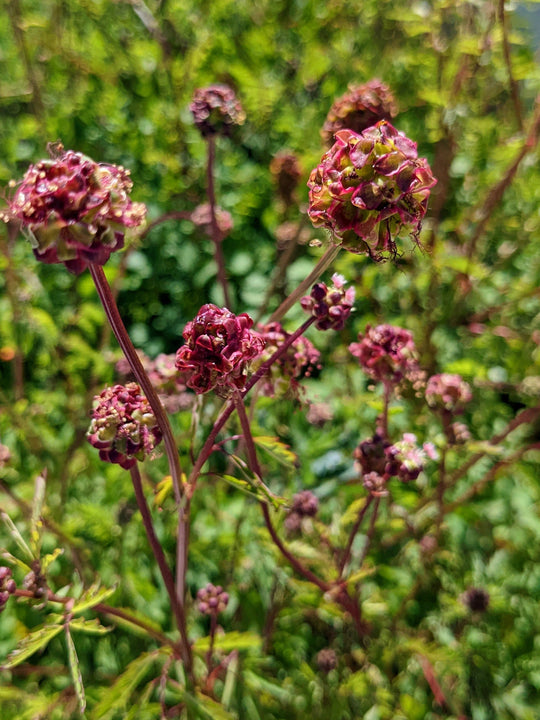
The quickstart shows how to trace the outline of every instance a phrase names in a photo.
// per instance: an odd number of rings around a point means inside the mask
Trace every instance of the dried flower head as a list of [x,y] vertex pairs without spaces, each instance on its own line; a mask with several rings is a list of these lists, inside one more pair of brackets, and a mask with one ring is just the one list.
[[343,329],[346,321],[350,314],[355,300],[355,290],[351,287],[345,289],[346,282],[342,276],[335,273],[332,277],[332,286],[328,287],[325,283],[317,283],[313,286],[309,296],[304,296],[300,302],[302,308],[316,319],[315,326],[321,330],[333,329],[338,331]]
[[403,378],[418,370],[416,350],[412,334],[408,331],[399,327],[384,324],[373,327],[368,324],[364,336],[359,332],[359,342],[350,344],[348,349],[358,361],[364,371],[375,380],[384,382],[399,383]]
[[[290,396],[298,399],[303,391],[298,379],[307,377],[320,368],[320,353],[307,338],[300,336],[289,345],[287,349],[271,366],[264,377],[260,387],[263,394],[270,397]],[[258,333],[265,343],[264,350],[253,364],[254,369],[266,361],[282,346],[287,342],[291,334],[286,331],[278,321],[258,326]]]
[[[202,229],[209,237],[213,237],[211,207],[209,203],[204,203],[197,206],[191,213],[191,220],[194,224]],[[219,207],[215,207],[215,212],[217,227],[220,241],[227,236],[233,228],[233,220],[231,214]]]
[[490,596],[488,592],[482,588],[470,587],[462,596],[462,600],[467,607],[473,612],[484,612],[489,608]]
[[183,333],[185,343],[176,353],[176,368],[188,376],[187,385],[198,394],[205,393],[213,389],[221,396],[227,396],[233,388],[243,389],[247,378],[250,362],[264,350],[264,341],[258,334],[251,331],[253,320],[246,314],[235,315],[226,308],[219,308],[212,304],[205,304],[199,311],[195,319],[187,324]]
[[393,95],[388,85],[377,79],[373,79],[367,83],[359,85],[350,85],[348,91],[334,102],[327,116],[321,132],[324,143],[328,146],[332,145],[335,133],[346,128],[358,134],[382,120],[391,120],[397,113],[397,106]]
[[211,582],[204,587],[198,590],[197,595],[199,612],[211,616],[216,616],[226,609],[229,599],[228,593],[224,592],[221,586],[214,586]]
[[64,263],[69,270],[77,275],[91,263],[103,265],[114,251],[123,247],[126,229],[143,225],[147,208],[141,203],[133,203],[129,197],[132,187],[129,171],[119,166],[99,164],[83,154],[71,151],[63,151],[60,145],[57,157],[41,161],[29,168],[10,202],[9,215],[11,219],[18,219],[30,239],[36,258],[46,263]]
[[204,138],[215,134],[228,135],[233,125],[241,125],[245,120],[245,114],[242,107],[233,90],[225,84],[214,84],[204,88],[199,88],[195,90],[190,107],[195,123]]
[[136,383],[129,383],[125,385],[117,385],[107,388],[99,395],[95,397],[91,423],[87,435],[88,441],[99,450],[100,458],[105,461],[120,464],[123,468],[128,469],[134,466],[137,460],[141,461],[152,455],[162,438],[162,434],[148,401]]
[[298,157],[294,153],[287,151],[281,151],[274,156],[270,164],[270,171],[274,177],[279,195],[285,206],[290,206],[295,202],[294,197],[294,192],[302,176],[302,171]]
[[384,120],[358,134],[350,130],[338,131],[334,146],[324,154],[320,164],[313,170],[308,181],[309,193],[309,215],[315,227],[327,227],[332,233],[333,241],[353,253],[365,253],[376,260],[396,256],[397,250],[394,238],[403,233],[409,234],[417,241],[423,218],[426,212],[431,187],[436,183],[426,159],[418,159],[416,144]]
[[430,407],[437,408],[454,414],[462,412],[465,405],[471,401],[472,397],[471,389],[468,383],[464,381],[460,375],[456,374],[443,373],[432,376],[428,380],[425,393],[427,402]]

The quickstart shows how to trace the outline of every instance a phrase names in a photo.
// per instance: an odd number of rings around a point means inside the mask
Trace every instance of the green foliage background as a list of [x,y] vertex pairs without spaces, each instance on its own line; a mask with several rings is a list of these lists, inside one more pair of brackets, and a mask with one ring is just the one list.
[[[368,322],[387,322],[411,329],[428,372],[461,372],[476,396],[465,418],[474,437],[470,455],[504,427],[520,409],[536,406],[540,389],[540,178],[535,132],[527,139],[539,108],[540,74],[523,20],[508,6],[479,1],[305,0],[147,0],[5,0],[0,27],[0,185],[5,187],[45,154],[45,143],[57,140],[98,160],[131,168],[135,199],[148,204],[150,221],[172,211],[188,211],[204,200],[206,149],[187,109],[194,89],[215,82],[229,83],[240,97],[248,119],[230,138],[218,140],[217,200],[234,218],[234,230],[224,243],[236,312],[257,313],[276,263],[276,229],[285,220],[305,220],[306,182],[298,190],[298,209],[285,211],[277,200],[269,165],[275,153],[286,147],[299,155],[306,179],[323,152],[319,132],[332,101],[351,84],[379,77],[390,85],[401,107],[394,124],[415,141],[439,180],[422,236],[425,251],[407,247],[396,264],[375,265],[360,257],[341,254],[335,266],[357,289],[356,315],[340,336],[309,335],[325,356],[321,376],[309,381],[308,397],[331,404],[335,418],[321,429],[309,424],[302,409],[287,402],[261,401],[256,418],[261,435],[274,435],[291,446],[301,461],[286,468],[269,460],[267,483],[286,498],[303,488],[313,489],[321,501],[321,519],[333,539],[345,538],[363,489],[351,483],[353,447],[372,434],[381,402],[345,349]],[[430,529],[430,517],[416,512],[423,493],[434,490],[437,478],[426,476],[416,487],[395,488],[394,502],[410,514],[410,523],[388,510],[378,523],[369,576],[362,583],[363,612],[371,630],[361,643],[335,605],[296,577],[281,560],[264,532],[256,504],[222,483],[206,478],[195,500],[188,580],[192,597],[209,580],[226,586],[232,600],[223,619],[225,650],[240,649],[241,669],[228,702],[215,708],[205,696],[194,700],[199,717],[407,719],[454,718],[532,720],[540,715],[538,449],[533,447],[446,519],[443,548],[432,558],[421,554],[419,542]],[[29,244],[0,228],[0,438],[14,457],[0,472],[2,507],[26,534],[36,475],[47,468],[45,552],[66,548],[50,569],[50,586],[75,592],[99,576],[104,586],[118,585],[111,602],[140,612],[167,631],[171,629],[168,607],[141,530],[127,472],[102,464],[84,442],[92,396],[113,380],[118,351],[109,334],[89,276],[72,277],[60,266],[37,266]],[[133,341],[150,355],[177,350],[185,324],[204,302],[222,303],[210,242],[187,221],[170,221],[153,228],[143,241],[111,260],[106,269]],[[103,637],[75,637],[91,718],[157,718],[161,710],[148,684],[168,658],[145,638],[122,627]],[[55,637],[40,658],[2,676],[0,714],[5,718],[77,717],[62,641]],[[392,420],[396,434],[413,430],[421,440],[438,440],[441,430],[420,400],[411,396],[393,406]],[[45,618],[41,608],[12,603],[0,618],[0,657]],[[538,422],[519,431],[465,476],[454,492],[458,498],[500,458],[540,440]],[[281,294],[307,275],[322,251],[310,243],[299,246]],[[487,614],[472,617],[459,598],[471,585],[487,588],[492,600]],[[446,709],[436,705],[420,664],[427,656],[452,702]],[[174,524],[168,498],[156,522],[166,549],[174,555]],[[313,540],[321,529],[295,546],[313,565],[325,567],[325,549]],[[190,416],[173,417],[183,460],[189,465]],[[329,645],[338,653],[338,667],[326,675],[317,670],[316,654]],[[145,467],[148,487],[161,481],[167,468],[163,458]],[[200,413],[200,428],[210,427],[218,406],[208,401]],[[191,632],[203,639],[209,628],[193,613]],[[286,317],[291,330],[303,320],[300,308]],[[457,468],[464,458],[454,450],[448,457],[449,469]],[[6,532],[0,544],[16,555],[12,537]],[[110,685],[119,674],[123,679],[112,702]],[[311,240],[326,240],[306,223]]]

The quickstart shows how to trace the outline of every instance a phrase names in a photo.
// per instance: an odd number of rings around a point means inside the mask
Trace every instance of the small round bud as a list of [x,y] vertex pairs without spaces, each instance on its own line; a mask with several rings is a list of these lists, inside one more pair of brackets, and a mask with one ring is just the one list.
[[311,294],[303,297],[300,301],[302,308],[309,314],[316,319],[315,326],[321,330],[333,329],[339,331],[343,329],[346,321],[352,310],[355,298],[355,291],[352,287],[345,289],[345,280],[341,275],[335,274],[332,277],[332,284],[329,288],[325,283],[317,283],[312,287]]

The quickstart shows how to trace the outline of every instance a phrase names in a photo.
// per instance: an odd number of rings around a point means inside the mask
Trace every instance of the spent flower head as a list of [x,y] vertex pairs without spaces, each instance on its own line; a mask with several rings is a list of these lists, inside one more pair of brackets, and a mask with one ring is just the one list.
[[29,168],[9,203],[8,219],[19,219],[23,230],[30,239],[36,258],[46,263],[63,263],[74,274],[82,272],[90,263],[102,265],[108,260],[112,252],[123,247],[126,229],[141,226],[145,222],[146,208],[142,203],[133,203],[129,197],[132,187],[129,171],[120,166],[99,164],[83,154],[57,147],[54,158],[42,160]]
[[237,316],[225,308],[219,308],[212,304],[205,304],[199,311],[194,320],[187,323],[183,333],[185,343],[176,353],[176,366],[179,371],[186,374],[188,387],[192,389],[198,394],[206,393],[213,389],[221,396],[228,396],[233,389],[243,389],[247,379],[249,366],[252,360],[261,354],[264,348],[264,340],[256,333],[250,330],[254,322],[245,312]]
[[195,123],[204,138],[217,134],[228,135],[233,125],[242,125],[245,120],[245,114],[241,105],[233,90],[225,84],[215,84],[195,90],[190,107]]
[[137,460],[141,461],[153,454],[156,447],[162,439],[162,434],[149,403],[137,383],[129,383],[125,385],[117,385],[107,388],[99,395],[95,397],[91,423],[87,435],[88,441],[99,450],[100,458],[105,461],[119,464],[126,469],[133,467]]
[[364,372],[377,381],[388,382],[396,384],[418,369],[416,350],[412,334],[403,328],[386,324],[373,327],[367,324],[365,334],[359,333],[358,342],[349,344],[349,350],[358,361]]
[[354,253],[365,253],[377,261],[397,254],[395,239],[399,234],[409,234],[417,241],[423,218],[426,212],[431,187],[436,183],[426,159],[418,159],[416,144],[384,120],[358,134],[348,129],[337,132],[335,144],[323,156],[321,162],[312,172],[309,179],[309,216],[315,226],[329,228],[335,243]]
[[430,407],[437,408],[454,414],[462,412],[465,405],[471,401],[472,397],[471,387],[459,374],[442,373],[430,377],[427,383],[425,394],[427,402]]
[[304,296],[300,301],[302,308],[316,319],[315,326],[321,330],[342,330],[353,308],[355,297],[355,290],[351,287],[345,289],[346,282],[342,276],[336,273],[332,277],[332,283],[330,287],[321,282],[314,285],[309,296]]
[[342,96],[335,100],[327,116],[321,132],[324,143],[328,146],[332,145],[336,133],[341,130],[348,129],[360,133],[380,121],[392,119],[397,113],[397,106],[393,95],[388,85],[378,79],[373,79],[366,83],[358,85],[350,85],[347,92]]

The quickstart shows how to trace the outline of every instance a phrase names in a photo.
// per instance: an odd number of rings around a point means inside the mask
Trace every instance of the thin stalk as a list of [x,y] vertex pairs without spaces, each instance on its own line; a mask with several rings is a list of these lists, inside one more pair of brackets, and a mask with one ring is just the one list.
[[156,536],[150,511],[143,491],[141,478],[137,463],[130,470],[133,486],[138,507],[141,514],[145,531],[155,559],[157,563],[169,597],[171,605],[182,640],[182,656],[188,675],[192,669],[192,663],[191,648],[187,634],[186,621],[184,609],[177,595],[173,576],[165,557],[161,544]]
[[332,263],[339,253],[341,247],[334,245],[330,245],[313,270],[300,284],[281,304],[271,316],[269,322],[276,322],[281,320],[288,311],[305,293],[310,287]]
[[374,506],[367,535],[365,544],[359,562],[359,567],[361,568],[367,555],[373,536],[377,517],[381,499],[380,497],[376,497]]
[[358,513],[357,519],[350,533],[345,551],[343,554],[339,567],[339,579],[341,579],[345,568],[350,557],[353,542],[367,511],[373,500],[373,496],[371,495],[366,498],[365,503]]
[[505,11],[505,0],[499,0],[498,7],[499,20],[501,25],[503,45],[504,56],[507,69],[511,93],[518,130],[523,131],[523,121],[521,105],[519,94],[518,86],[513,73],[511,57],[510,44],[508,34],[508,26],[507,17]]
[[230,309],[231,307],[231,301],[226,272],[225,261],[222,246],[223,236],[218,226],[216,211],[216,203],[214,179],[215,141],[214,136],[208,136],[207,141],[207,192],[210,208],[211,218],[212,240],[214,244],[214,255],[217,266],[217,273],[218,279],[223,291],[225,306]]

